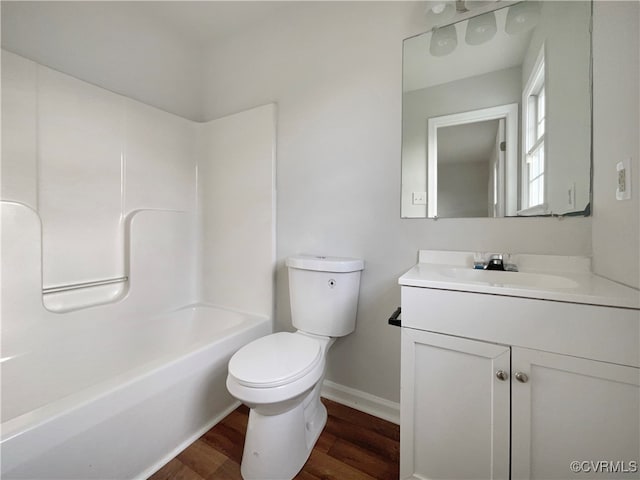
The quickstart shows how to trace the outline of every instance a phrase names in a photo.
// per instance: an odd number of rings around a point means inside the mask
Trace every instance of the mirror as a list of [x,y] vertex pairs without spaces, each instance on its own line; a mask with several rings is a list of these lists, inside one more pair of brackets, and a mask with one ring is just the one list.
[[[589,215],[591,191],[591,1],[534,1],[499,3],[451,1],[428,1],[427,20],[433,22],[430,31],[405,40],[403,47],[402,182],[401,214],[403,218],[449,218],[560,215]],[[454,18],[443,18],[447,12]]]

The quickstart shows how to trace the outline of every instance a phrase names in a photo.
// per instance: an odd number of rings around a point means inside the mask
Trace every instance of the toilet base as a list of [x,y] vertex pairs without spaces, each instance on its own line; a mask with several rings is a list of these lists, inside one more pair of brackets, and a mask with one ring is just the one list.
[[242,477],[246,480],[282,480],[293,479],[305,464],[315,444],[327,421],[327,412],[320,400],[320,385],[318,384],[307,396],[304,400],[286,412],[273,415],[262,414],[256,409],[250,410],[241,468]]

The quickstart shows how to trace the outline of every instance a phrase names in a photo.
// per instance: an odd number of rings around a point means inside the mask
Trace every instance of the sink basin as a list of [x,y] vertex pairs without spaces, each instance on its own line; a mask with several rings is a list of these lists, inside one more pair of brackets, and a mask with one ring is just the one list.
[[547,274],[526,272],[511,272],[495,270],[482,270],[466,268],[446,267],[441,270],[442,275],[451,279],[466,282],[471,282],[504,287],[520,287],[554,289],[566,289],[578,287],[578,283],[571,279],[563,276]]

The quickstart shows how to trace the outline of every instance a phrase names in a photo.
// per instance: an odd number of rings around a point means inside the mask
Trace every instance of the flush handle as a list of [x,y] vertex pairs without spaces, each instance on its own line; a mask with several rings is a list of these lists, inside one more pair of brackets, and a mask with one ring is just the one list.
[[503,370],[501,369],[496,372],[496,376],[499,380],[504,381],[506,381],[508,378],[508,374]]
[[522,372],[516,372],[514,376],[518,382],[523,383],[527,383],[529,379],[528,375]]

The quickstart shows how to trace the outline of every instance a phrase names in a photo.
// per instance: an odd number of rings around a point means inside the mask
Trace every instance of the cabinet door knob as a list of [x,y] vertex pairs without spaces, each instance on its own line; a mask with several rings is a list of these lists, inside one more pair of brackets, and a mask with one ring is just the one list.
[[496,376],[499,380],[504,381],[508,379],[508,374],[503,370],[501,369],[496,372]]
[[518,382],[519,381],[521,383],[525,383],[529,381],[528,375],[522,372],[516,372],[514,376]]

